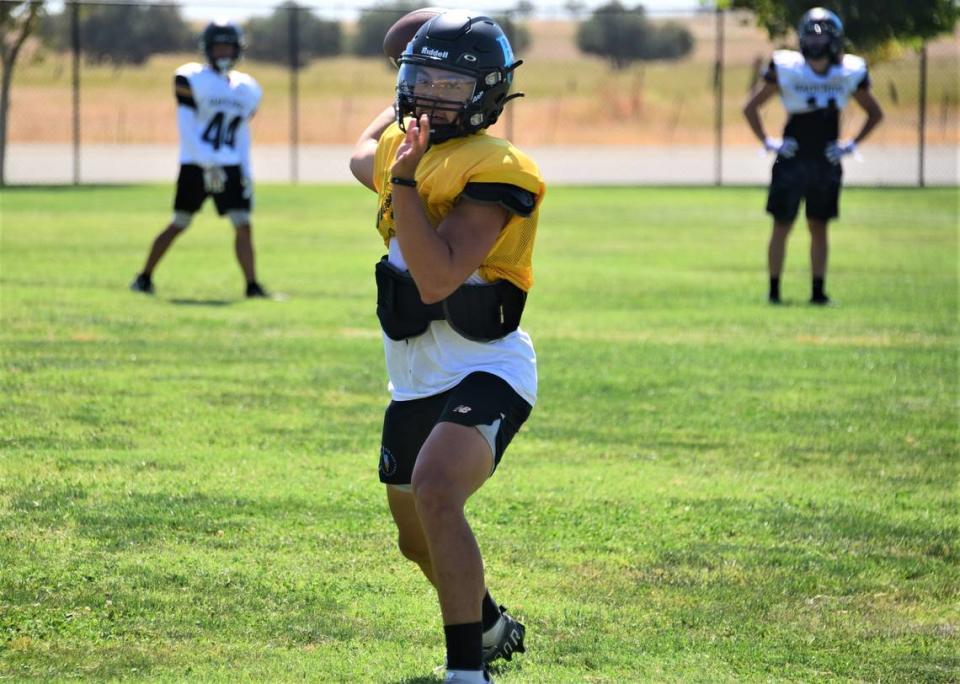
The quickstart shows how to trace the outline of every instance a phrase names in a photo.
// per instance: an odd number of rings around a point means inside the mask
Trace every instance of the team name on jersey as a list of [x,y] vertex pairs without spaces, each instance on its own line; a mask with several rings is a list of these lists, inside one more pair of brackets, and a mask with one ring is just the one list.
[[778,84],[783,103],[788,113],[795,114],[828,108],[843,109],[854,92],[863,87],[869,87],[869,78],[866,64],[862,58],[847,54],[839,64],[830,65],[827,72],[822,74],[815,72],[800,53],[793,51],[781,50],[775,52],[765,78]]
[[244,109],[244,103],[240,100],[222,97],[211,97],[204,100],[211,107],[227,107],[239,110]]

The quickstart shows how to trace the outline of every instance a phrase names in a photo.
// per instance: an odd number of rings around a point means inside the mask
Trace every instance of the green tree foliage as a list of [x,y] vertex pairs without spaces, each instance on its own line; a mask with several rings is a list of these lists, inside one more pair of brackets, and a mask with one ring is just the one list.
[[[405,0],[400,0],[394,3],[378,5],[361,13],[352,45],[352,53],[361,56],[383,56],[383,39],[387,31],[396,21],[409,12],[423,6],[422,2],[409,2]],[[508,38],[515,53],[522,53],[531,43],[530,31],[515,21],[508,15],[491,16],[501,27]]]
[[578,46],[582,52],[598,55],[609,60],[614,68],[622,69],[635,61],[677,59],[689,54],[693,47],[694,41],[692,34],[683,26],[674,22],[659,24],[651,22],[642,6],[629,9],[615,0],[596,9],[590,18],[580,23],[577,35]]
[[[956,0],[819,0],[820,5],[837,13],[843,21],[848,41],[859,50],[871,51],[893,42],[910,44],[953,31],[960,13]],[[803,14],[815,4],[807,0],[732,0],[728,6],[751,10],[756,14],[759,24],[767,29],[771,37],[782,37],[796,27]]]
[[523,25],[513,20],[511,16],[507,15],[497,15],[491,17],[503,30],[508,39],[515,54],[520,55],[530,47],[531,41],[530,31]]
[[[179,7],[171,4],[159,5],[84,5],[80,10],[80,31],[81,49],[87,60],[94,63],[143,64],[152,54],[178,52],[196,48],[196,36],[181,16]],[[65,50],[70,48],[70,12],[66,10],[58,14],[49,16],[41,25],[40,34],[47,44],[57,50]]]
[[409,12],[420,7],[423,3],[401,0],[393,3],[380,4],[362,12],[358,20],[356,33],[352,43],[352,53],[361,56],[383,56],[383,39],[389,29],[396,21]]
[[322,20],[308,9],[291,3],[286,3],[279,7],[268,17],[250,19],[246,26],[246,36],[248,44],[247,56],[252,59],[281,64],[290,64],[290,13],[296,10],[296,24],[298,32],[299,52],[299,67],[305,66],[311,59],[339,55],[343,48],[343,35],[339,22]]

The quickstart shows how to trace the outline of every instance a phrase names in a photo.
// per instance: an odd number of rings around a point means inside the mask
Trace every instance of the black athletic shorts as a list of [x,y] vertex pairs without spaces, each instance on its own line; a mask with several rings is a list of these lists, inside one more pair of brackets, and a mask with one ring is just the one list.
[[808,158],[778,159],[774,162],[766,209],[778,222],[793,223],[798,213],[801,200],[806,200],[806,218],[825,221],[835,218],[839,215],[839,199],[842,182],[842,165],[832,164],[825,158]]
[[[180,168],[174,205],[175,210],[195,214],[202,206],[209,193],[205,189],[203,179],[203,170],[201,166],[193,164],[183,164]],[[224,192],[212,196],[219,215],[224,216],[228,211],[235,210],[250,211],[252,204],[252,188],[251,194],[245,197],[245,190],[240,165],[223,167],[227,175]]]
[[494,470],[499,463],[508,445],[530,414],[532,407],[503,379],[485,372],[476,372],[467,376],[454,388],[433,396],[409,401],[391,401],[385,412],[379,467],[380,482],[393,485],[409,485],[416,460],[421,448],[435,425],[441,422],[449,422],[477,428],[494,443]]

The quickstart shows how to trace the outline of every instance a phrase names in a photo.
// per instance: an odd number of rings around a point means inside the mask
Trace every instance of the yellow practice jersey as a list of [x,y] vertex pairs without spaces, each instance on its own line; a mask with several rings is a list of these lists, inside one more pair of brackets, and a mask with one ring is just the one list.
[[[513,185],[536,195],[534,210],[527,217],[511,213],[510,218],[494,245],[479,267],[479,274],[488,282],[500,279],[507,280],[527,292],[533,285],[532,254],[541,202],[545,193],[545,186],[535,163],[508,141],[482,132],[468,136],[452,139],[430,147],[419,163],[415,177],[417,188],[429,220],[434,227],[438,227],[458,199],[468,183],[496,183]],[[396,153],[406,135],[395,122],[382,134],[376,151],[374,181],[379,197],[377,228],[387,246],[396,233],[392,202],[391,168],[396,158]]]

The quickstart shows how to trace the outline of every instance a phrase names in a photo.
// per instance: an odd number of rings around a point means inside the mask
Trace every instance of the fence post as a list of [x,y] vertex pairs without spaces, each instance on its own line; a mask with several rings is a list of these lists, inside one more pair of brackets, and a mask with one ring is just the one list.
[[918,181],[919,187],[925,187],[925,148],[926,144],[925,139],[926,117],[927,82],[927,44],[924,42],[920,50],[920,57],[919,90],[918,105],[919,109],[918,116],[918,144],[919,156]]
[[295,184],[298,182],[299,108],[299,85],[298,81],[299,59],[299,36],[297,16],[299,6],[294,3],[290,3],[288,10],[288,37],[290,68],[291,72],[290,81],[290,118],[289,129],[290,143],[290,181]]
[[72,55],[72,132],[73,154],[73,185],[80,185],[80,136],[81,132],[80,123],[80,63],[81,53],[80,46],[79,9],[80,5],[79,0],[73,0],[70,4],[70,20]]
[[719,5],[716,9],[716,57],[714,79],[715,103],[715,185],[720,187],[723,183],[723,80],[724,54],[724,11]]

